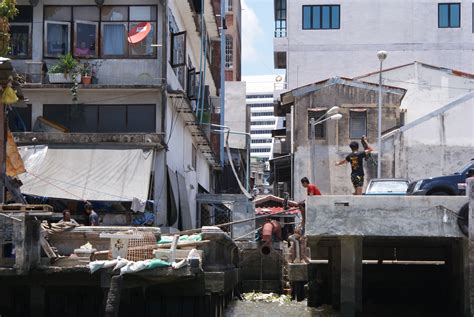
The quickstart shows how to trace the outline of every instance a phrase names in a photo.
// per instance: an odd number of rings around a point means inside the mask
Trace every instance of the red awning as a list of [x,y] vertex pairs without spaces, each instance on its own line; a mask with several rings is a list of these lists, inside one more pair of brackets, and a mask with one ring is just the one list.
[[131,30],[128,35],[128,42],[132,44],[135,44],[140,42],[146,38],[146,37],[150,32],[152,27],[150,23],[148,22],[142,22],[137,25],[133,28]]

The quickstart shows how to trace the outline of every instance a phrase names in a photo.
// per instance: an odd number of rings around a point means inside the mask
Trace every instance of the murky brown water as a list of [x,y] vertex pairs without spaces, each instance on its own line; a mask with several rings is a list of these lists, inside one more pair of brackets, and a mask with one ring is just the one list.
[[256,302],[246,301],[239,301],[237,300],[230,304],[230,305],[226,310],[224,314],[225,317],[337,317],[339,315],[333,311],[330,306],[323,306],[322,308],[316,309],[307,307],[306,301],[298,302],[293,301],[288,303],[281,304],[277,302],[273,303]]

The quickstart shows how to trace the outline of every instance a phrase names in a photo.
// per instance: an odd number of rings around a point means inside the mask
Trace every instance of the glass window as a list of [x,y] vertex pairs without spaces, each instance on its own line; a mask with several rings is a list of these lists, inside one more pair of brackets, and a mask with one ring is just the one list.
[[329,29],[330,27],[330,7],[328,6],[322,6],[322,28],[325,29]]
[[71,7],[69,6],[45,6],[44,9],[44,20],[66,21],[70,21],[72,20],[71,11]]
[[100,15],[99,8],[96,6],[76,6],[78,7],[73,7],[73,12],[74,20],[97,21],[101,20],[100,19]]
[[319,6],[313,6],[312,14],[313,13],[312,23],[312,28],[319,29],[321,28],[321,7]]
[[445,3],[438,5],[438,28],[460,28],[460,3]]
[[233,67],[233,40],[232,36],[226,35],[225,50],[225,68],[227,68],[229,69]]
[[31,105],[27,105],[27,107],[11,107],[11,109],[8,113],[8,123],[9,127],[12,132],[24,132],[31,131],[31,120],[32,114]]
[[97,43],[98,27],[98,23],[95,22],[77,21],[75,23],[75,31],[74,54],[77,57],[97,57]]
[[367,112],[365,111],[350,111],[350,138],[353,139],[358,139],[362,137],[363,135],[367,135]]
[[13,18],[11,22],[32,22],[33,20],[33,7],[31,6],[27,6],[17,5],[16,7],[18,11],[18,14]]
[[332,6],[331,15],[331,27],[334,29],[339,29],[340,27],[340,7],[338,6]]
[[50,57],[57,57],[60,55],[64,55],[70,52],[70,23],[66,22],[45,21],[45,38],[45,56]]
[[101,12],[101,17],[103,21],[128,21],[128,7],[124,6],[103,6]]
[[71,132],[89,133],[93,133],[97,132],[98,120],[98,106],[94,105],[68,105],[69,117],[69,124],[68,126]]
[[127,33],[127,29],[126,24],[122,23],[102,23],[102,56],[113,56],[120,57],[126,55],[127,44],[126,39]]
[[141,132],[146,133],[146,132],[150,133],[156,131],[155,123],[156,119],[155,110],[155,105],[131,105],[127,107],[127,121],[128,127],[127,131],[137,133]]
[[[155,34],[155,23],[150,23],[151,27],[151,31],[148,34],[145,39],[137,43],[131,44],[129,44],[130,50],[130,54],[133,56],[149,56],[154,54],[155,53],[155,49],[156,48],[151,45],[154,44]],[[132,22],[134,23],[130,23],[130,29],[132,29],[138,25],[140,23],[136,22]]]
[[126,118],[126,106],[99,106],[99,122],[98,133],[114,133],[123,132],[127,131]]
[[303,6],[303,29],[311,29],[312,24],[311,21],[311,6]]
[[11,33],[10,42],[10,51],[9,55],[13,57],[20,58],[31,58],[31,23],[10,23],[10,35]]
[[131,6],[130,9],[130,21],[149,21],[156,20],[156,11],[155,7],[147,6]]
[[340,5],[304,5],[303,8],[303,29],[340,29]]
[[183,32],[175,33],[171,34],[171,65],[172,67],[176,67],[185,65],[186,61],[186,50],[185,52],[186,46],[186,33],[185,31]]
[[69,129],[70,124],[69,123],[69,105],[44,105],[43,108],[43,117],[47,120],[52,122],[53,123],[61,125]]

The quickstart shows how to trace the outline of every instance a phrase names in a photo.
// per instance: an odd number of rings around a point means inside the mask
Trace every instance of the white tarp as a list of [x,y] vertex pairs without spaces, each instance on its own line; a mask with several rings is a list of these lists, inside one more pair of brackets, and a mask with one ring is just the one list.
[[60,148],[44,146],[27,146],[19,148],[27,172],[19,176],[23,184],[21,188],[22,193],[39,196],[80,200],[125,201],[130,201],[135,197],[141,200],[147,200],[153,159],[153,150],[133,149],[75,148]]

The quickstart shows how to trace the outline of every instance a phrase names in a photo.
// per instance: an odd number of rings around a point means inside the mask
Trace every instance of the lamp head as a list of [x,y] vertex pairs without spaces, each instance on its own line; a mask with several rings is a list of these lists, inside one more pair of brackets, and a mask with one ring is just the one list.
[[387,58],[388,54],[386,51],[379,51],[377,54],[378,59],[382,62]]
[[338,112],[340,108],[338,106],[334,106],[328,110],[326,114],[329,115],[330,115],[334,114]]
[[341,119],[342,118],[342,114],[338,114],[340,113],[336,114],[335,114],[329,117],[329,120],[336,120],[336,121]]

